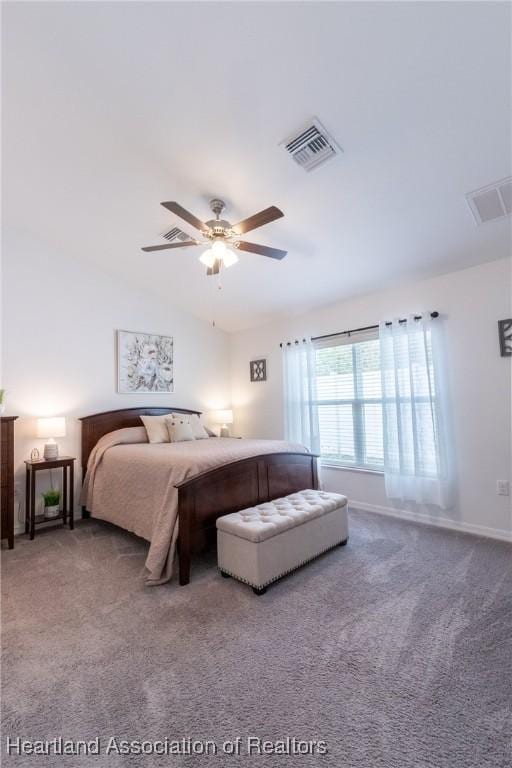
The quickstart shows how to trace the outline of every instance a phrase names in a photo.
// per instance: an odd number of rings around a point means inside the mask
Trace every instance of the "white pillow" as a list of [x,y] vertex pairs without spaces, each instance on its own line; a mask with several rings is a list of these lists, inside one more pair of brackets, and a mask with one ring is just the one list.
[[205,428],[201,422],[197,414],[191,414],[190,417],[190,423],[195,439],[208,439],[209,436]]
[[191,425],[188,421],[182,418],[178,419],[167,418],[166,424],[167,426],[170,442],[175,443],[173,442],[191,441],[195,440]]
[[190,424],[194,438],[197,439],[208,439],[210,436],[201,422],[197,414],[189,414],[171,413],[170,418],[176,421],[183,421]]
[[142,415],[141,418],[147,433],[148,439],[150,443],[160,443],[169,442],[169,433],[167,427],[166,421],[169,417],[169,414],[165,414],[160,416],[150,416]]

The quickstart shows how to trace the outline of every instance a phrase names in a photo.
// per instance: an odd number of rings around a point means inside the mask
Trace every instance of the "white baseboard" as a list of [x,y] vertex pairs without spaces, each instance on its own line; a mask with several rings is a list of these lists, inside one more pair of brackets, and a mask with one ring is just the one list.
[[508,542],[512,542],[512,531],[492,528],[475,524],[458,521],[443,517],[438,517],[419,512],[415,512],[362,502],[349,499],[349,507],[355,510],[359,509],[397,518],[441,528],[449,529]]
[[[349,507],[355,510],[359,509],[380,514],[436,527],[458,531],[508,542],[512,542],[512,531],[501,530],[479,525],[457,521],[443,517],[437,517],[422,513],[367,503],[349,499]],[[19,535],[24,533],[24,525],[18,522],[15,526],[15,535]]]

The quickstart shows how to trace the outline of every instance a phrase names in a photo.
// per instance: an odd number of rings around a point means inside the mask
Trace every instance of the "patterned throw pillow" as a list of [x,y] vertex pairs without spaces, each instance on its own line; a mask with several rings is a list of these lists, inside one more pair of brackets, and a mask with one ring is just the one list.
[[190,424],[194,438],[197,439],[205,439],[210,436],[205,428],[201,422],[197,414],[188,414],[172,413],[170,416],[173,420],[184,421]]
[[176,418],[177,414],[174,414],[175,418],[167,418],[166,422],[170,441],[172,443],[176,442],[191,441],[195,440],[191,425],[186,417],[182,417]]

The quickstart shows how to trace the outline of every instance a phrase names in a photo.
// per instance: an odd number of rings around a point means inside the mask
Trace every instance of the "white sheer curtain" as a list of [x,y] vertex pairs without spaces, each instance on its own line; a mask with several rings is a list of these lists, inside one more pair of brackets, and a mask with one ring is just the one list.
[[318,418],[318,411],[316,403],[316,386],[315,351],[310,339],[283,345],[284,415],[285,419],[285,435],[287,440],[303,444],[313,453],[319,453],[320,449]]
[[421,320],[409,316],[406,323],[395,320],[389,325],[382,321],[379,327],[383,408],[384,464],[386,492],[390,498],[436,505],[444,509],[454,504],[453,455],[447,398],[448,392],[444,359],[441,318],[431,319],[428,312]]

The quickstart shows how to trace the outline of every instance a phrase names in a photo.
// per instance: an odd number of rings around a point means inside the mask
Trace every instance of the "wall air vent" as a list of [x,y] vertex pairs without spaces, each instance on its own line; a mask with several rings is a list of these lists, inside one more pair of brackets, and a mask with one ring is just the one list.
[[343,150],[326,130],[317,118],[314,118],[299,131],[285,140],[281,144],[299,166],[308,172],[343,152]]
[[481,224],[501,218],[512,213],[512,176],[467,194],[466,199],[477,224]]
[[162,237],[171,242],[177,240],[184,241],[188,241],[194,239],[184,232],[184,231],[177,227],[174,227],[170,230],[166,231],[162,233]]

